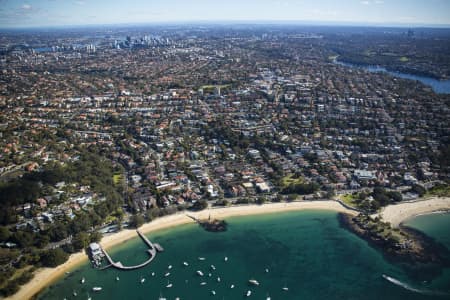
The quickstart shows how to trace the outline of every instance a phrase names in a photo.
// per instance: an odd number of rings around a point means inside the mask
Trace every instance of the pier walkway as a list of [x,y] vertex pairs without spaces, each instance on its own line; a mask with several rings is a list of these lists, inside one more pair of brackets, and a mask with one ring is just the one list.
[[105,255],[105,256],[109,263],[109,265],[103,268],[105,269],[109,267],[114,267],[118,269],[125,270],[132,270],[144,267],[145,266],[152,262],[156,255],[157,251],[163,251],[163,248],[158,244],[154,244],[144,235],[138,230],[136,230],[138,234],[141,238],[149,247],[147,251],[149,255],[149,259],[141,264],[132,266],[124,266],[120,261],[116,262],[112,259],[106,251],[106,250],[102,249],[102,250]]

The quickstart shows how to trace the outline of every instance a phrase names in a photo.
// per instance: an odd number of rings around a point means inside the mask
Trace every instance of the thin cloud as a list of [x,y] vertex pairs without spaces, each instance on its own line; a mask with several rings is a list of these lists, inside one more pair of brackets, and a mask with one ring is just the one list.
[[29,4],[24,4],[20,7],[24,10],[31,10],[32,8],[33,7]]

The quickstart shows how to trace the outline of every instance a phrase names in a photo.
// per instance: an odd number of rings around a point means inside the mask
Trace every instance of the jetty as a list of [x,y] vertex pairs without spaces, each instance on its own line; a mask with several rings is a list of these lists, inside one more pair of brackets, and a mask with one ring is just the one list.
[[106,266],[101,269],[105,269],[110,267],[114,267],[121,270],[133,270],[141,268],[151,263],[156,256],[157,252],[161,252],[165,250],[158,244],[154,244],[143,234],[138,230],[136,230],[137,233],[141,238],[148,246],[150,248],[146,251],[149,255],[149,259],[142,263],[137,265],[131,266],[124,266],[120,261],[116,262],[112,259],[105,249],[102,249],[106,259],[109,263],[110,264]]

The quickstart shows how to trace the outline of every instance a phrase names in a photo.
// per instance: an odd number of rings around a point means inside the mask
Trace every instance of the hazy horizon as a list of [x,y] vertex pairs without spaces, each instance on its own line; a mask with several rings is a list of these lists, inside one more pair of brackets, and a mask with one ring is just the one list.
[[0,0],[0,28],[27,28],[119,25],[132,25],[181,24],[203,23],[214,24],[265,23],[311,25],[328,25],[402,27],[450,27],[450,1],[442,0],[368,0],[364,1],[356,0],[339,1],[327,0],[308,1],[304,0],[231,0],[224,2],[201,0],[192,0],[188,1],[176,0],[156,1],[132,0],[126,2],[101,0],[69,0],[65,1],[45,0],[31,0],[27,1],[7,0]]

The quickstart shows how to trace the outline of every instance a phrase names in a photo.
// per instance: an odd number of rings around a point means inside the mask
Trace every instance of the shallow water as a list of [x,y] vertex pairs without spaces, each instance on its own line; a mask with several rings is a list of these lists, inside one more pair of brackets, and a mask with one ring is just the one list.
[[[90,265],[84,264],[41,293],[38,299],[86,299],[90,296],[94,299],[158,299],[160,294],[169,299],[243,299],[249,289],[253,293],[248,299],[264,299],[269,295],[274,299],[446,299],[449,290],[450,274],[448,268],[428,282],[418,281],[405,273],[402,268],[385,260],[381,253],[370,247],[366,242],[339,226],[336,211],[299,211],[264,215],[228,218],[229,226],[228,232],[220,233],[207,232],[192,224],[155,232],[147,235],[152,241],[160,243],[165,249],[149,266],[135,271],[122,271],[111,269],[101,271],[93,269]],[[147,259],[146,247],[140,239],[136,238],[116,247],[109,252],[113,258],[127,266]],[[430,224],[434,223],[435,216],[427,217],[426,226],[422,226],[421,219],[411,225],[439,239],[447,239],[450,228],[436,230]],[[254,278],[259,282],[260,286],[250,286],[248,280]],[[90,291],[94,285],[104,287],[101,292]],[[202,278],[195,273],[199,269],[206,275]],[[382,277],[383,273],[393,278],[394,282]],[[85,284],[79,283],[82,277],[86,278]],[[169,281],[174,287],[165,288]],[[189,263],[188,267],[183,265],[184,260]],[[167,277],[163,277],[166,272],[172,273]],[[141,278],[146,278],[145,282],[141,284]],[[201,262],[197,257],[205,257]],[[212,271],[211,264],[217,269]],[[174,266],[168,271],[168,265]],[[72,295],[73,291],[77,293],[76,297]],[[288,287],[288,292],[281,287]],[[450,221],[448,216],[444,223]],[[157,276],[151,277],[153,271]],[[116,281],[116,275],[121,279]],[[212,295],[213,289],[217,295]],[[199,284],[206,281],[206,285]]]

